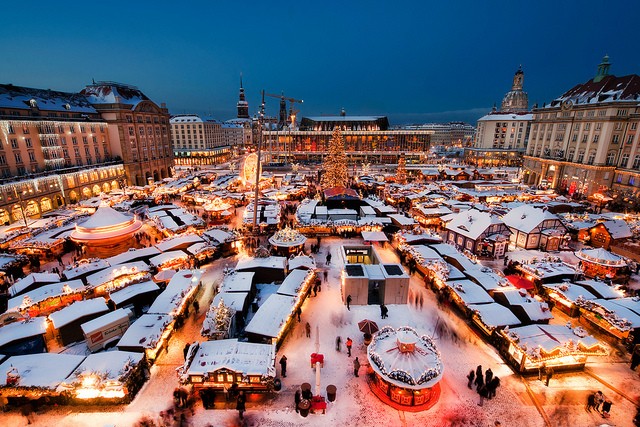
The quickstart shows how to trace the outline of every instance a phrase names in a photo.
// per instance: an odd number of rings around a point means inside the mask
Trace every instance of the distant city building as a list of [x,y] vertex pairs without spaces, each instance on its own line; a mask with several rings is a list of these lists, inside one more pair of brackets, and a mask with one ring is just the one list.
[[113,154],[122,157],[128,181],[135,185],[145,185],[152,181],[158,181],[171,175],[171,168],[173,164],[173,153],[171,149],[169,123],[169,114],[165,105],[158,106],[136,87],[113,82],[98,82],[85,87],[81,92],[107,122],[112,144]]
[[638,130],[640,119],[640,76],[635,74],[619,77],[609,74],[609,58],[605,55],[595,77],[572,88],[543,108],[535,108],[530,140],[524,162],[526,183],[550,187],[564,191],[573,197],[589,196],[612,189],[619,194],[637,196],[640,191],[640,139]]
[[121,164],[117,164],[112,148],[114,142],[108,130],[108,123],[86,98],[80,94],[7,85],[0,85],[0,179],[0,225],[21,220],[25,217],[35,218],[68,202],[75,203],[80,199],[95,196],[119,187],[124,170]]
[[467,147],[472,144],[476,130],[472,125],[462,122],[450,122],[448,123],[430,123],[419,125],[409,125],[395,128],[409,130],[407,129],[426,130],[434,131],[431,139],[431,145],[450,147],[449,146]]
[[192,165],[215,164],[222,163],[229,160],[231,153],[223,124],[211,118],[201,117],[195,114],[174,115],[170,120],[171,130],[171,140],[174,152],[174,160],[176,165]]
[[504,166],[520,166],[527,146],[533,114],[528,111],[528,95],[523,90],[524,73],[521,67],[515,73],[511,90],[504,95],[500,111],[493,111],[478,120],[473,148],[464,149],[467,161],[479,167]]
[[345,115],[334,116],[303,117],[299,130],[264,131],[263,136],[263,148],[272,162],[321,162],[327,152],[333,129],[339,127],[345,142],[345,153],[350,163],[397,163],[401,154],[405,153],[407,163],[415,163],[425,161],[430,145],[430,138],[433,134],[433,130],[407,129],[390,129],[387,116],[349,116]]
[[240,77],[240,82],[239,99],[237,105],[237,118],[242,119],[249,119],[249,108],[247,100],[246,102],[245,94],[242,81],[242,74]]

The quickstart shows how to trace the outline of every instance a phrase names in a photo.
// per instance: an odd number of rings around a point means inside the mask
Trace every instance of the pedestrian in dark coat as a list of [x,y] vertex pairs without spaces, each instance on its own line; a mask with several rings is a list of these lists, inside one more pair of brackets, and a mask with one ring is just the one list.
[[326,257],[326,264],[327,266],[330,265],[330,264],[332,257],[331,253],[329,252]]
[[282,377],[286,377],[287,359],[286,355],[283,355],[280,360],[279,362],[281,366],[281,371]]
[[190,343],[187,343],[183,349],[183,353],[185,361],[186,361],[189,349],[191,345]]
[[297,389],[295,393],[294,399],[295,405],[295,409],[296,413],[299,413],[299,409],[298,406],[301,401],[301,393],[299,389]]
[[591,410],[596,408],[595,394],[593,393],[589,394],[589,395],[587,399],[587,403],[585,409],[587,412],[591,412]]
[[340,352],[341,350],[341,338],[342,337],[338,336],[336,338],[336,351]]
[[483,384],[484,385],[479,386],[478,391],[480,397],[479,400],[478,406],[483,406],[484,400],[484,399],[488,397],[488,391],[487,386]]
[[350,304],[352,300],[352,299],[351,295],[348,295],[346,299],[347,310],[348,309],[350,312]]
[[352,339],[348,337],[346,341],[346,345],[348,353],[348,357],[351,357]]
[[551,378],[553,377],[554,371],[552,367],[547,367],[546,374],[546,385],[548,388]]
[[476,390],[479,394],[481,389],[484,385],[484,377],[482,374],[482,372],[479,376],[476,371],[476,376],[475,380]]
[[478,365],[475,372],[476,380],[478,376],[483,377],[482,365]]
[[301,320],[301,316],[302,310],[301,312],[301,307],[298,307],[298,309],[296,311],[298,322],[302,321]]
[[475,372],[474,370],[470,370],[469,374],[467,375],[468,383],[468,388],[471,389],[472,389],[472,385],[474,381],[475,376]]
[[306,322],[305,326],[306,336],[308,338],[310,338],[311,332],[311,327],[309,323],[310,322]]
[[326,269],[323,273],[324,279],[325,284],[328,280],[328,272]]
[[243,419],[243,415],[246,409],[246,399],[244,395],[244,391],[240,390],[237,400],[236,409],[238,410],[240,419],[242,420]]
[[492,382],[488,384],[488,395],[487,397],[491,399],[491,398],[495,397],[497,388],[500,386],[500,381],[499,377],[495,376],[494,376],[491,381]]
[[199,303],[197,299],[193,301],[193,308],[196,316],[198,315],[199,309]]
[[493,379],[493,373],[491,369],[489,367],[485,373],[485,384],[490,384],[492,379]]
[[357,377],[358,375],[358,371],[360,371],[360,362],[357,357],[356,357],[354,361],[353,362],[353,375]]

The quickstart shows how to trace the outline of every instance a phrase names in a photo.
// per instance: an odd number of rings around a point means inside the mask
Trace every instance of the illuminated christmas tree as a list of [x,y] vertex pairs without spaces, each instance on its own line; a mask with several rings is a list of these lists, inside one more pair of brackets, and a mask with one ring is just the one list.
[[322,176],[321,182],[322,188],[328,188],[340,186],[345,187],[348,181],[348,172],[344,146],[344,141],[341,133],[338,127],[336,127],[333,132],[332,137],[329,143],[328,154],[325,158],[323,164],[323,168],[324,172]]
[[396,182],[400,183],[401,184],[406,184],[407,180],[406,163],[405,153],[401,153],[401,154],[398,161],[397,171]]

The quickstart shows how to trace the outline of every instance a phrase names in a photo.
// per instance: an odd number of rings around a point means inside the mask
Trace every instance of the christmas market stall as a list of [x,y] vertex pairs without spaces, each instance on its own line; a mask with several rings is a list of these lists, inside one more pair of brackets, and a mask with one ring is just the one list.
[[510,309],[512,312],[520,321],[524,325],[535,323],[548,323],[553,317],[548,304],[539,297],[531,295],[524,289],[504,288],[493,292],[493,297],[496,302]]
[[137,318],[145,312],[146,312],[145,307],[148,309],[160,292],[160,287],[152,281],[146,281],[130,285],[125,288],[110,294],[111,300],[115,303],[116,307],[120,307],[133,306],[133,310]]
[[640,327],[640,307],[635,311],[630,309],[623,304],[618,304],[615,299],[607,300],[603,299],[587,300],[583,298],[578,298],[575,302],[580,308],[580,315],[598,329],[620,340],[632,339],[634,341],[640,341],[640,332],[637,331]]
[[186,251],[195,261],[197,265],[202,265],[216,258],[216,256],[219,252],[218,248],[208,243],[203,242],[194,244],[187,248]]
[[84,336],[81,325],[109,311],[109,309],[103,297],[99,297],[94,299],[78,301],[60,310],[49,315],[49,319],[58,335],[61,343],[66,346],[71,343],[84,340]]
[[495,300],[480,286],[469,280],[455,280],[446,283],[445,293],[451,296],[452,301],[456,304],[461,311],[466,314],[471,314],[469,307],[469,305],[491,303]]
[[497,303],[486,303],[484,304],[470,304],[468,307],[472,314],[471,318],[474,324],[488,337],[495,339],[497,331],[505,327],[520,326],[520,321],[513,313],[510,309]]
[[433,340],[426,335],[420,336],[415,329],[406,326],[395,329],[389,326],[385,326],[373,335],[372,343],[367,347],[367,356],[372,372],[367,378],[371,391],[385,403],[399,410],[416,412],[428,409],[437,403],[440,393],[440,387],[439,382],[442,378],[444,368],[440,354]]
[[246,327],[245,332],[250,342],[264,343],[280,345],[290,327],[295,323],[295,313],[298,306],[298,298],[290,296],[277,294],[272,294],[264,301]]
[[276,373],[275,366],[275,346],[271,344],[264,344],[241,342],[235,339],[225,339],[227,340],[207,341],[200,343],[195,352],[190,351],[189,356],[194,353],[193,357],[185,362],[185,366],[178,372],[183,383],[190,384],[197,390],[202,398],[206,400],[207,392],[220,392],[225,391],[235,384],[238,390],[242,390],[246,393],[266,392],[272,390]]
[[45,336],[47,329],[46,317],[35,317],[17,321],[0,327],[0,354],[7,356],[38,353],[42,353],[47,351]]
[[87,285],[95,295],[103,295],[123,288],[131,284],[150,278],[149,267],[144,261],[137,261],[120,265],[112,266],[99,272],[89,275],[86,279]]
[[278,231],[268,239],[272,247],[275,254],[288,257],[292,254],[296,254],[302,251],[307,238],[298,231],[287,227]]
[[228,223],[233,216],[234,207],[228,202],[221,198],[215,198],[207,203],[203,206],[208,215],[210,222],[217,224]]
[[240,328],[244,325],[244,317],[247,312],[249,297],[248,292],[221,292],[216,295],[206,314],[201,331],[201,335],[213,340],[223,339],[236,337]]
[[120,308],[98,317],[81,325],[81,328],[87,344],[89,351],[94,352],[102,349],[116,343],[122,336],[129,326],[129,321],[133,314],[129,309]]
[[401,230],[394,234],[392,242],[393,246],[399,249],[403,245],[422,245],[442,243],[443,239],[440,235],[433,231],[422,227],[414,227],[413,229],[407,230]]
[[262,247],[257,249],[255,257],[243,257],[239,259],[235,269],[239,272],[255,272],[257,277],[260,277],[261,283],[279,282],[284,281],[286,264],[287,258],[278,256],[269,256],[268,251],[261,251]]
[[609,279],[613,280],[620,279],[624,274],[622,272],[626,270],[627,264],[623,258],[608,251],[602,248],[595,249],[583,249],[574,254],[581,260],[581,267],[585,276],[592,278]]
[[115,256],[106,259],[110,266],[114,266],[118,265],[125,264],[137,261],[143,261],[147,263],[153,257],[160,254],[162,252],[154,246],[147,247],[138,249],[132,248],[127,251]]
[[199,235],[190,233],[191,234],[184,234],[180,236],[169,239],[166,239],[159,243],[154,246],[162,252],[176,251],[179,250],[184,250],[196,243],[202,243],[203,239]]
[[609,284],[605,282],[598,280],[583,280],[575,282],[575,283],[581,286],[594,295],[598,298],[607,299],[616,299],[624,297],[624,291],[617,285]]
[[83,259],[79,261],[74,265],[68,265],[62,273],[63,277],[68,280],[81,279],[89,275],[105,269],[111,266],[107,260],[96,258],[94,259]]
[[16,281],[9,289],[9,293],[10,297],[15,297],[24,294],[31,290],[36,289],[44,285],[60,282],[60,278],[57,274],[51,273],[32,273],[27,276]]
[[50,353],[39,353],[41,354],[18,355],[10,357],[0,365],[0,372],[6,374],[0,377],[0,393],[9,399],[9,404],[23,403],[25,398],[29,400],[34,400],[44,397],[52,398],[52,403],[66,403],[66,400],[56,388],[81,364],[86,356]]
[[89,355],[57,388],[58,392],[70,395],[73,403],[90,404],[108,403],[113,404],[130,402],[145,382],[145,366],[144,355],[140,353],[117,351],[110,351]]
[[27,314],[32,317],[39,316],[45,316],[72,303],[83,299],[83,294],[86,288],[81,280],[73,280],[68,282],[56,283],[42,286],[10,299],[7,305],[7,311],[19,311]]
[[517,265],[516,269],[522,273],[526,279],[532,281],[539,286],[546,283],[556,283],[565,279],[574,280],[579,273],[571,265],[561,261],[559,257],[547,257],[540,260],[535,257],[531,259],[523,262]]
[[202,274],[202,270],[180,270],[172,277],[164,291],[158,296],[148,310],[147,314],[165,314],[170,315],[181,323],[188,312],[189,307],[200,287]]
[[571,317],[577,317],[580,313],[579,308],[575,302],[579,297],[585,300],[594,300],[599,298],[582,286],[568,282],[563,282],[561,283],[556,283],[544,284],[543,287],[547,295],[555,304],[555,308],[558,309]]
[[291,271],[296,270],[313,270],[315,271],[317,267],[315,258],[311,255],[297,254],[299,255],[291,255],[287,261],[287,270]]
[[28,238],[13,242],[10,246],[12,252],[30,256],[36,256],[42,259],[51,259],[52,257],[64,254],[64,244],[67,237],[69,237],[75,226],[72,223],[64,226],[42,231]]
[[608,354],[607,348],[601,343],[590,335],[580,326],[573,328],[569,325],[541,325],[538,324],[500,330],[501,341],[499,349],[503,357],[517,372],[525,374],[538,374],[539,370],[548,367],[552,368],[556,371],[577,370],[583,369],[589,356],[603,356]]
[[174,250],[172,251],[164,252],[150,259],[150,265],[155,268],[159,270],[172,269],[177,269],[187,267],[189,263],[189,257],[186,253],[181,250]]
[[312,284],[314,284],[316,280],[316,275],[314,271],[308,270],[295,270],[290,272],[279,287],[277,293],[283,295],[294,296],[298,296],[301,304],[310,292]]
[[117,344],[117,350],[144,353],[147,359],[150,363],[154,362],[162,350],[166,348],[168,344],[168,340],[173,330],[174,321],[171,315],[151,314],[144,314],[133,323],[129,327]]
[[239,252],[242,247],[242,243],[240,237],[236,231],[223,228],[214,228],[203,233],[203,237],[209,241],[213,246],[217,247],[222,257],[225,257],[233,255]]

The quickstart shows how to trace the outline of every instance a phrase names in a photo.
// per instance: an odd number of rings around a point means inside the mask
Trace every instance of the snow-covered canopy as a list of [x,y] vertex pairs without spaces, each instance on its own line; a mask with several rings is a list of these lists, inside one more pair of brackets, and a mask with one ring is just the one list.
[[13,297],[22,293],[30,287],[33,287],[38,284],[48,284],[55,283],[60,281],[60,277],[56,274],[52,273],[32,273],[27,276],[23,278],[16,281],[9,289],[9,294]]
[[155,245],[160,251],[165,252],[173,250],[181,249],[185,249],[196,243],[204,242],[202,238],[196,234],[187,234],[163,241]]
[[155,349],[165,330],[173,319],[171,315],[153,314],[144,314],[131,325],[117,344],[118,349],[126,351],[143,351],[146,349]]
[[48,299],[72,293],[79,293],[85,291],[85,286],[81,280],[74,280],[69,282],[55,283],[42,286],[10,299],[7,306],[7,311],[27,309],[31,306]]
[[111,266],[114,266],[144,259],[148,259],[161,253],[161,251],[154,246],[149,246],[149,247],[138,249],[130,249],[127,251],[118,255],[105,259]]
[[67,280],[71,280],[80,277],[89,273],[90,272],[94,273],[104,269],[110,267],[109,262],[103,259],[96,259],[92,260],[81,260],[75,268],[70,265],[63,271],[63,275]]
[[188,255],[184,251],[179,250],[164,252],[150,259],[150,264],[157,267],[170,262],[185,261],[188,259]]
[[198,289],[202,275],[202,270],[180,270],[172,277],[166,288],[156,299],[149,309],[147,313],[176,315],[184,304],[190,297]]
[[297,269],[304,269],[315,270],[316,266],[315,259],[309,255],[300,254],[288,259],[288,267],[289,271]]
[[255,274],[254,272],[243,272],[231,271],[223,277],[223,280],[219,290],[222,292],[250,292],[252,289],[253,278]]
[[[41,353],[37,354],[14,356],[9,358],[0,365],[0,372],[5,373],[15,367],[20,377],[17,387],[34,387],[53,390],[57,388],[85,358],[85,356],[51,353]],[[7,375],[0,375],[0,386],[6,386]]]
[[465,305],[488,303],[494,302],[493,298],[480,286],[469,280],[457,280],[453,281],[447,282],[447,286],[462,300]]
[[287,227],[278,231],[274,235],[269,238],[269,242],[274,246],[279,247],[293,247],[302,245],[306,242],[307,238],[298,231]]
[[45,334],[47,330],[47,326],[46,317],[35,317],[24,321],[16,322],[0,327],[0,347],[22,339]]
[[491,303],[487,304],[472,304],[467,307],[472,311],[475,312],[484,324],[490,328],[494,328],[508,326],[517,326],[521,323],[517,317],[508,308],[496,303]]
[[558,216],[546,210],[540,209],[528,204],[523,204],[513,209],[502,217],[502,221],[510,228],[520,231],[526,234],[530,233],[544,221],[560,220]]
[[133,369],[141,362],[144,355],[140,353],[115,350],[114,351],[102,352],[89,355],[84,360],[65,380],[57,390],[62,391],[80,385],[83,376],[88,374],[95,375],[98,379],[98,383],[92,386],[99,389],[106,387],[112,386],[116,383],[123,382],[130,372]]
[[236,339],[228,339],[202,342],[186,373],[190,376],[204,376],[222,369],[228,369],[232,371],[254,376],[275,377],[275,346],[271,344],[261,344],[240,342]]
[[615,299],[620,298],[624,296],[624,292],[604,282],[595,280],[583,280],[581,281],[577,281],[576,283],[581,286],[594,295],[599,298],[608,299]]
[[152,281],[146,281],[144,282],[130,285],[125,288],[110,294],[110,297],[118,307],[122,303],[129,300],[138,295],[144,294],[145,293],[159,291],[159,286]]
[[310,280],[314,275],[314,271],[302,270],[294,270],[289,273],[285,279],[279,287],[277,293],[282,295],[297,296],[300,294],[300,290],[304,287],[305,283],[310,284]]
[[564,283],[543,284],[543,288],[544,287],[553,292],[557,293],[561,295],[567,300],[571,302],[575,302],[577,298],[582,298],[586,300],[594,300],[598,298],[585,288],[579,285],[571,283],[564,282]]
[[137,231],[142,227],[142,223],[135,218],[119,212],[109,206],[103,202],[93,215],[88,219],[82,223],[76,225],[76,230],[71,233],[71,238],[76,241],[89,242],[116,238],[132,234]]
[[77,301],[70,305],[60,310],[49,315],[49,318],[55,328],[58,329],[83,317],[100,313],[105,313],[109,310],[103,297],[93,299],[81,301]]
[[585,261],[611,267],[623,267],[627,265],[623,258],[617,255],[610,252],[603,248],[598,248],[594,249],[583,249],[576,253],[577,257]]
[[245,332],[266,337],[273,338],[277,338],[286,325],[288,320],[293,314],[295,306],[297,302],[297,298],[295,297],[277,294],[271,294],[260,307],[246,327]]
[[446,229],[474,240],[478,239],[488,228],[494,225],[498,225],[504,223],[498,217],[486,212],[481,212],[471,208],[470,210],[456,214],[450,222],[446,225]]
[[116,265],[91,275],[86,278],[87,283],[89,287],[96,287],[111,281],[119,277],[134,274],[149,272],[149,267],[144,261],[137,261],[120,265]]

